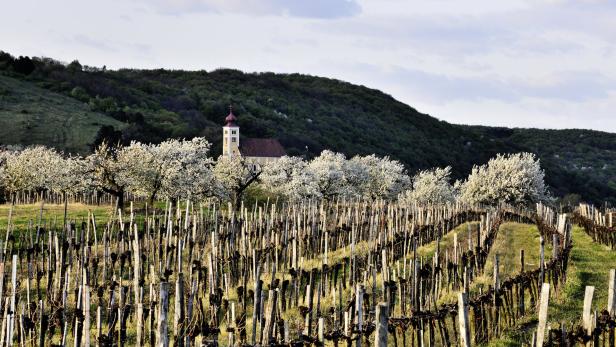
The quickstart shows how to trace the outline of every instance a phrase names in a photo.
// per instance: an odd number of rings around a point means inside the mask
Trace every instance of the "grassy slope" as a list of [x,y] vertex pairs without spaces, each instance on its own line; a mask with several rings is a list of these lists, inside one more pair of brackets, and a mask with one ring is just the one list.
[[554,301],[550,304],[549,319],[552,322],[570,322],[580,318],[582,313],[584,295],[586,286],[595,286],[593,304],[593,308],[599,311],[606,308],[607,302],[609,270],[616,268],[616,252],[606,246],[593,242],[590,236],[585,233],[581,227],[575,227],[573,233],[574,247],[572,251],[571,260],[566,285],[559,299]]
[[0,75],[0,144],[45,144],[60,148],[70,152],[87,152],[100,127],[104,125],[111,125],[117,128],[122,128],[123,124],[103,114],[91,112],[87,105],[72,98],[40,88],[33,84]]
[[[616,268],[616,253],[608,247],[595,243],[580,227],[576,226],[573,231],[574,247],[572,251],[565,285],[559,289],[551,299],[548,316],[549,324],[556,327],[562,322],[568,325],[578,322],[581,317],[585,286],[589,285],[596,286],[592,309],[602,310],[607,304],[607,297],[609,269]],[[483,274],[475,279],[471,285],[471,291],[476,292],[481,287],[485,288],[493,282],[493,262],[495,253],[499,255],[500,263],[499,271],[502,279],[518,274],[520,270],[519,253],[522,248],[525,252],[525,266],[527,270],[537,268],[539,263],[539,234],[536,226],[510,222],[502,225],[492,249]],[[517,327],[508,331],[503,338],[491,341],[490,346],[518,346],[522,343],[528,342],[537,322],[535,315],[529,315],[520,321]],[[434,253],[435,243],[420,247],[419,253],[429,257]],[[466,224],[455,229],[462,245],[466,237]],[[552,254],[552,248],[550,243],[546,241],[545,250],[545,260],[549,261]],[[443,302],[451,302],[455,300],[454,293],[447,293],[438,301]],[[443,239],[441,247],[449,245],[453,239],[453,233],[449,233]]]
[[[540,237],[537,226],[517,223],[504,223],[501,227],[498,236],[487,261],[484,275],[479,278],[480,282],[486,286],[492,284],[494,263],[494,255],[499,254],[499,274],[502,279],[508,277],[517,275],[520,270],[520,263],[519,258],[520,250],[524,250],[525,256],[525,270],[531,270],[539,267],[540,251]],[[550,261],[552,249],[551,245],[546,239],[545,248],[545,262]]]
[[[574,246],[572,250],[566,282],[550,299],[548,318],[548,324],[556,327],[563,323],[569,328],[571,324],[580,323],[584,296],[586,286],[595,286],[593,309],[601,310],[605,308],[607,304],[608,281],[609,269],[616,268],[616,253],[607,247],[593,242],[591,238],[580,227],[576,226],[573,231],[573,238]],[[498,346],[518,346],[522,342],[529,342],[532,331],[536,328],[537,320],[535,315],[521,321],[517,329],[509,331],[507,335],[499,340],[492,341],[489,345]],[[514,249],[520,245],[530,246],[537,243],[536,238],[532,233],[518,233],[514,244],[508,248]],[[507,258],[517,259],[516,254],[509,254]]]

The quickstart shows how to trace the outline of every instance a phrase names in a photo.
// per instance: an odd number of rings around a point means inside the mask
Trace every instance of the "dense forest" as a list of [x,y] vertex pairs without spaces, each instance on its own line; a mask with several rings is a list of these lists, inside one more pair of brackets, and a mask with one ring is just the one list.
[[451,165],[454,177],[465,177],[474,165],[484,163],[497,153],[531,151],[539,156],[546,171],[547,181],[554,195],[573,199],[616,201],[616,134],[585,130],[557,130],[517,129],[454,125],[424,114],[380,91],[332,79],[299,74],[249,73],[228,69],[209,71],[186,71],[122,69],[118,70],[85,66],[76,61],[64,63],[48,58],[15,57],[0,51],[0,144],[45,144],[70,152],[86,153],[103,141],[128,143],[132,140],[156,143],[168,138],[187,138],[203,136],[213,143],[213,156],[220,154],[222,122],[232,104],[245,137],[273,137],[279,139],[290,155],[314,156],[326,148],[352,155],[373,153],[387,155],[404,163],[409,171]]

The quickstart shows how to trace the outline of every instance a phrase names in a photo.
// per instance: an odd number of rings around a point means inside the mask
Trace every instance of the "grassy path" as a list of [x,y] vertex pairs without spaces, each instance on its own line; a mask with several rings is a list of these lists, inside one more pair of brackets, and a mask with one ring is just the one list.
[[[609,270],[616,267],[616,252],[605,246],[594,242],[584,231],[581,227],[575,226],[572,235],[574,244],[570,258],[565,285],[559,288],[557,292],[551,297],[549,306],[548,321],[551,326],[558,327],[562,321],[567,327],[580,322],[582,311],[585,286],[595,286],[593,309],[602,310],[607,306],[607,298]],[[517,329],[511,331],[503,338],[491,342],[489,346],[518,346],[523,342],[528,342],[537,322],[536,316],[531,316],[521,322]]]
[[[484,273],[476,277],[470,285],[471,295],[478,294],[480,289],[487,290],[489,285],[493,284],[494,257],[497,253],[499,256],[499,272],[501,280],[517,275],[520,270],[519,252],[523,248],[525,252],[525,269],[534,269],[538,267],[540,255],[539,234],[537,227],[533,225],[511,222],[506,222],[501,225],[497,236],[485,266]],[[456,298],[457,292],[450,292],[440,298],[439,302],[455,302]],[[551,246],[546,243],[546,261],[549,261],[551,254]]]
[[573,240],[574,244],[570,261],[570,266],[567,272],[567,282],[558,298],[550,303],[550,308],[548,317],[550,322],[571,322],[581,318],[585,290],[586,286],[595,286],[593,307],[599,311],[606,308],[607,302],[609,270],[616,267],[616,252],[606,246],[593,242],[592,238],[586,234],[582,228],[576,226],[573,231]]
[[[520,261],[520,251],[524,249],[525,257],[525,269],[530,270],[538,268],[540,261],[540,235],[536,226],[527,224],[509,222],[502,225],[485,267],[484,275],[480,277],[475,285],[483,283],[486,287],[493,282],[494,263],[495,255],[499,254],[499,273],[502,280],[508,277],[512,277],[518,274],[521,270]],[[545,241],[545,261],[547,262],[551,259],[552,251],[551,242]]]

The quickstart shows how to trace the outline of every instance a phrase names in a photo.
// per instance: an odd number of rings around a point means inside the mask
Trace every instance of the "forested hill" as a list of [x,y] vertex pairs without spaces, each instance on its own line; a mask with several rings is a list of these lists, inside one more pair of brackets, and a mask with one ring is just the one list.
[[549,130],[497,128],[453,125],[424,114],[380,91],[332,79],[298,74],[249,73],[225,69],[210,71],[128,70],[112,70],[83,66],[76,61],[65,64],[46,58],[19,58],[0,52],[0,143],[45,144],[72,152],[86,152],[103,139],[128,141],[158,142],[170,137],[204,136],[214,144],[214,155],[220,153],[222,124],[231,103],[239,120],[243,137],[277,137],[290,154],[312,156],[326,148],[343,152],[348,155],[373,153],[389,156],[404,162],[411,173],[419,169],[451,165],[457,178],[466,176],[474,164],[483,163],[497,153],[531,151],[538,154],[546,171],[548,182],[556,195],[578,193],[587,200],[616,199],[616,134],[583,130]]

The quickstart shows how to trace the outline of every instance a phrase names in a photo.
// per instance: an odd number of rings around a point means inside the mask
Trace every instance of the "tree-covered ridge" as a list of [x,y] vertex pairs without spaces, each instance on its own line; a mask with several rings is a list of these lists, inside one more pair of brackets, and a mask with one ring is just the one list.
[[[113,118],[123,126],[101,127],[97,137],[90,142],[97,145],[103,139],[127,143],[131,140],[157,143],[169,138],[204,136],[213,144],[212,154],[219,154],[222,141],[220,127],[229,104],[233,104],[244,137],[273,137],[279,139],[289,154],[313,157],[325,149],[343,152],[348,156],[373,154],[390,157],[404,163],[410,173],[438,166],[451,166],[454,178],[466,177],[475,164],[482,164],[498,153],[529,151],[537,154],[546,170],[546,179],[555,195],[578,193],[588,199],[597,200],[616,196],[616,155],[613,150],[616,135],[582,130],[558,131],[472,127],[453,125],[426,115],[380,91],[332,79],[298,74],[250,73],[226,69],[203,71],[140,70],[130,69],[112,70],[83,66],[76,61],[67,65],[47,58],[15,58],[5,53],[0,55],[0,75],[77,100],[103,118]],[[0,107],[20,101],[7,101],[0,95]]]

